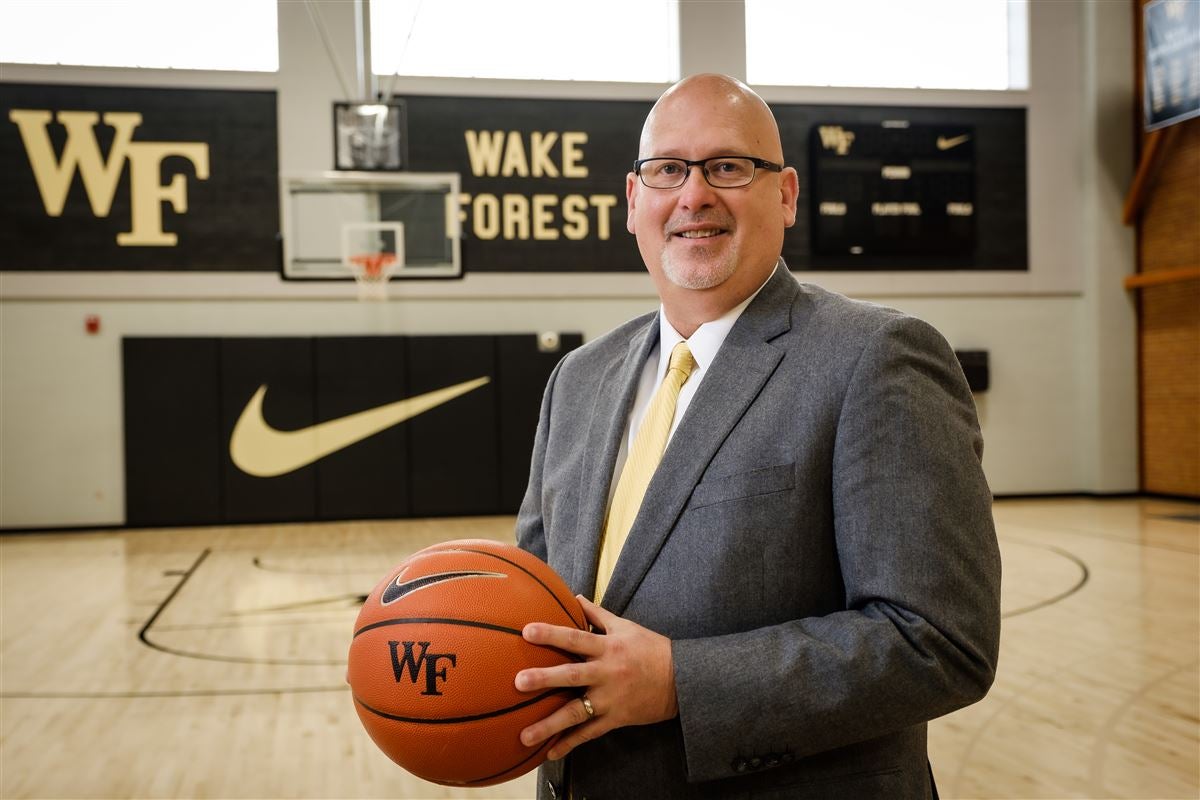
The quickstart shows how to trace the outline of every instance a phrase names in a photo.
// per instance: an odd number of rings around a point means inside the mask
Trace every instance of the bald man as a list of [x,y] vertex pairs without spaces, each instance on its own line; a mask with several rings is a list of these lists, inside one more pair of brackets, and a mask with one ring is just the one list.
[[567,690],[579,697],[521,733],[530,747],[552,742],[538,781],[541,798],[925,798],[937,796],[926,754],[926,722],[982,698],[993,680],[998,650],[1000,565],[974,403],[952,350],[932,327],[891,309],[852,300],[795,280],[781,259],[784,232],[797,218],[798,174],[784,163],[778,127],[767,104],[747,86],[726,76],[698,75],[679,82],[660,98],[645,121],[634,171],[627,176],[628,222],[662,302],[658,311],[630,321],[563,358],[545,391],[527,493],[517,521],[518,544],[545,560],[580,594],[591,632],[531,623],[524,638],[573,653],[577,664],[518,672],[516,686],[527,693]]

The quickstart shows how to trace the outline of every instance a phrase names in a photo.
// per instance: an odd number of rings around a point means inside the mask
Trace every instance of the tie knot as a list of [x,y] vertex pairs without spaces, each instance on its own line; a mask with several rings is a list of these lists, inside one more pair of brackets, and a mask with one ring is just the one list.
[[680,371],[685,379],[689,376],[696,366],[695,360],[688,347],[686,342],[680,341],[673,349],[669,360],[668,371]]

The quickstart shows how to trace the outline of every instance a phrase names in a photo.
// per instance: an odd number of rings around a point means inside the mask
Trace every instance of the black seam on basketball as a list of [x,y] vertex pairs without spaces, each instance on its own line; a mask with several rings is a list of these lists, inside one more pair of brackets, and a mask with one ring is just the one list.
[[522,632],[516,629],[487,623],[450,618],[396,618],[378,621],[367,625],[355,632],[354,638],[363,633],[377,628],[407,624],[445,624],[479,628],[496,631],[522,637]]
[[544,754],[556,742],[558,737],[554,737],[542,744],[530,754],[519,761],[500,771],[489,776],[467,780],[463,785],[469,787],[485,785],[507,774],[519,769],[528,762]]
[[420,724],[450,724],[476,721],[501,716],[537,703],[545,699],[569,691],[564,689],[556,689],[544,693],[538,696],[506,708],[481,714],[449,718],[437,718],[405,717],[388,713],[374,708],[368,705],[355,695],[354,700],[366,710],[382,718],[400,722]]
[[[576,621],[569,611],[558,597],[556,593],[549,587],[536,575],[518,563],[497,554],[488,551],[469,548],[455,548],[460,552],[469,552],[489,556],[505,562],[523,571],[532,578],[547,591],[568,617],[573,625],[576,625]],[[448,550],[443,552],[453,552]]]

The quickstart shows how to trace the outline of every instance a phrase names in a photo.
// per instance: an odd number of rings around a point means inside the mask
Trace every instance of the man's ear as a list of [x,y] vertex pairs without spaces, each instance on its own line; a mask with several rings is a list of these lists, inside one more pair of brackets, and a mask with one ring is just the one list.
[[780,185],[782,207],[785,227],[792,227],[795,223],[797,215],[798,191],[798,172],[792,167],[785,167],[781,174]]
[[637,177],[633,172],[627,173],[626,184],[627,212],[626,226],[629,233],[636,234],[634,218],[635,205],[639,182]]

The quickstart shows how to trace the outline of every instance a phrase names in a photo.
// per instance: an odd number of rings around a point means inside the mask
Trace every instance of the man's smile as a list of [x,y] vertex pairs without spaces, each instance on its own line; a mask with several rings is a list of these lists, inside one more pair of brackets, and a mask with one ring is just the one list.
[[705,228],[707,229],[688,230],[679,232],[674,235],[687,239],[698,239],[709,238],[721,235],[726,232],[722,230],[713,228]]
[[702,216],[670,220],[663,229],[669,240],[684,240],[703,241],[710,240],[730,234],[733,227],[733,220],[725,217],[720,219],[714,218],[715,215],[710,214]]

